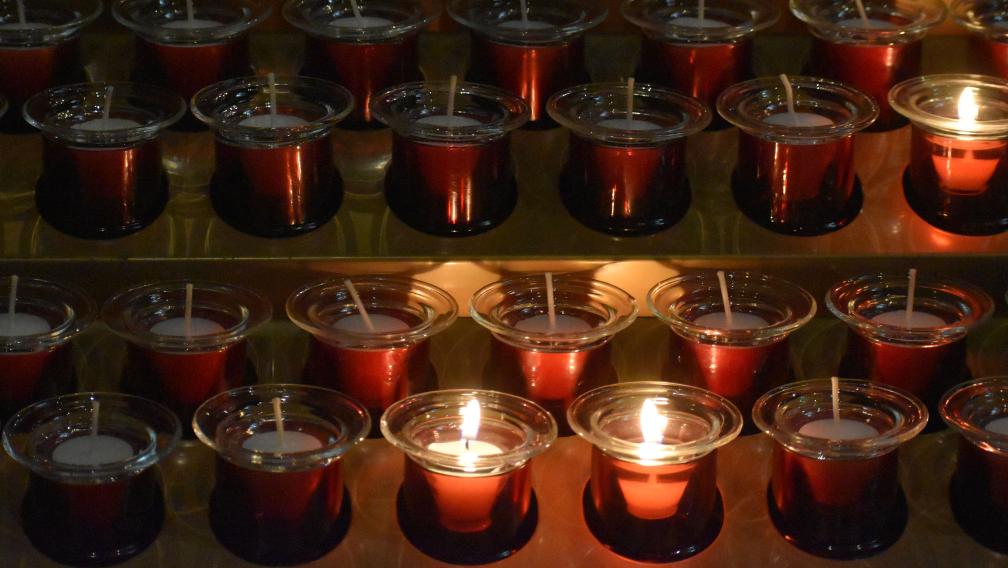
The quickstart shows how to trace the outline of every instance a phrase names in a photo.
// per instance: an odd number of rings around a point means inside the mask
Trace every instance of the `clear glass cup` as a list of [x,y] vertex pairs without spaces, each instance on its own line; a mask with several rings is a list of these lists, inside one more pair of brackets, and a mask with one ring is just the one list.
[[970,37],[971,59],[968,63],[973,65],[969,70],[1008,79],[1008,27],[1004,23],[1008,17],[1008,7],[1000,2],[991,2],[984,0],[951,0],[948,4],[949,11],[959,24],[972,32]]

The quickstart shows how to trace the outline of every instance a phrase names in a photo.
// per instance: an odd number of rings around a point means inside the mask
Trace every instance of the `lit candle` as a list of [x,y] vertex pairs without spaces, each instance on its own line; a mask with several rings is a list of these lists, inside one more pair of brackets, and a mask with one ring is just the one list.
[[[662,482],[658,484],[657,473],[650,473],[645,476],[631,476],[619,477],[618,481],[627,505],[627,511],[635,517],[649,520],[666,519],[676,514],[689,481],[689,476],[673,476],[666,467],[662,469]],[[660,458],[665,438],[665,434],[670,421],[669,417],[660,413],[655,399],[649,398],[642,403],[639,420],[642,440],[639,446],[638,453],[642,466],[657,465],[656,459]],[[683,469],[692,469],[691,465]]]
[[[988,158],[983,158],[978,155],[982,150],[995,149],[1003,146],[1003,141],[984,141],[956,140],[947,150],[934,153],[931,160],[943,186],[955,193],[981,193],[987,190],[989,183],[1001,161],[998,152]],[[961,92],[957,105],[958,131],[969,132],[976,129],[980,108],[976,100],[975,88],[967,87]]]
[[451,441],[431,443],[426,449],[433,451],[458,456],[467,470],[472,468],[472,462],[479,457],[503,454],[501,448],[491,443],[477,440],[481,419],[481,409],[479,403],[476,399],[471,399],[461,411],[462,421],[460,428],[460,439]]

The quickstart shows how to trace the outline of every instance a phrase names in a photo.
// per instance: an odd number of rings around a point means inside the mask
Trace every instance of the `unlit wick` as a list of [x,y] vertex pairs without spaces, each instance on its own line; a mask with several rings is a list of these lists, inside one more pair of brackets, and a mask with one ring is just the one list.
[[867,28],[871,27],[864,5],[862,0],[855,0],[856,8],[861,19],[865,27]]
[[14,335],[15,319],[15,311],[16,307],[18,283],[19,279],[17,275],[10,275],[10,287],[8,301],[8,329],[10,337]]
[[730,305],[730,299],[724,270],[718,270],[717,273],[722,300],[724,308],[725,320],[725,324],[728,329],[733,329],[732,311]]
[[281,399],[278,397],[274,397],[272,401],[278,445],[281,451],[282,451],[285,445],[284,440],[284,433],[283,418],[281,404]]
[[839,425],[840,421],[840,416],[839,383],[839,379],[836,375],[831,378],[831,394],[833,418],[834,424]]
[[523,29],[528,29],[529,20],[528,19],[528,11],[527,0],[520,0],[520,16]]
[[703,28],[704,26],[703,24],[705,16],[705,0],[699,0],[698,5],[698,19],[700,23],[699,27]]
[[632,122],[634,119],[634,92],[635,78],[630,76],[627,81],[626,110],[626,118],[628,122]]
[[114,86],[109,85],[106,89],[104,104],[103,109],[103,118],[107,125],[110,117],[113,100]]
[[194,28],[196,27],[194,23],[195,16],[194,15],[195,9],[194,11],[193,0],[186,0],[186,16],[187,22],[189,27]]
[[23,0],[17,0],[16,5],[17,13],[19,24],[23,29],[27,23],[26,14]]
[[555,302],[553,280],[551,272],[546,272],[545,275],[547,298],[548,318],[550,330],[555,330],[557,321],[556,318]]
[[193,294],[194,287],[192,283],[187,283],[185,287],[185,301],[184,308],[183,331],[184,336],[186,339],[190,339],[192,335],[192,316]]
[[917,271],[914,267],[908,270],[908,286],[907,303],[905,316],[907,327],[911,327],[914,312],[915,294]]
[[98,435],[99,423],[99,419],[100,401],[96,400],[92,400],[91,407],[91,425],[90,434],[92,441],[96,439]]
[[781,73],[779,76],[785,90],[787,110],[788,114],[793,117],[796,111],[795,110],[794,95],[792,86],[786,74]]
[[356,288],[350,279],[345,279],[344,284],[352,298],[358,312],[365,325],[369,331],[373,332],[375,331],[375,327],[362,301]]
[[267,77],[269,102],[270,122],[270,128],[275,127],[275,122],[277,114],[277,101],[276,80],[274,72],[270,72]]
[[454,113],[455,105],[455,100],[458,80],[457,75],[450,75],[449,84],[449,89],[446,114],[448,124],[452,124],[452,117]]

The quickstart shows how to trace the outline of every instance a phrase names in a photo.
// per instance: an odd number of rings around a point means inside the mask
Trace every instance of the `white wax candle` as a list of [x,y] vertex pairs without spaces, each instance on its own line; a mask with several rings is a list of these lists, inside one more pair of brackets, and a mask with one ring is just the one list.
[[427,449],[433,451],[446,454],[458,456],[471,456],[476,457],[496,455],[504,453],[499,447],[492,443],[476,440],[468,440],[468,448],[465,440],[456,440],[447,442],[435,442],[429,445]]
[[688,16],[676,17],[670,21],[671,24],[676,26],[698,28],[708,28],[729,27],[728,23],[716,19],[708,18],[701,19],[699,18]]
[[983,427],[988,431],[1002,435],[1008,435],[1008,417],[1000,417],[989,422]]
[[257,433],[244,440],[241,446],[247,450],[268,453],[293,453],[313,451],[323,447],[322,442],[314,436],[297,431],[285,430],[283,438],[284,443],[281,447],[279,432],[272,431]]
[[408,331],[410,327],[407,323],[400,319],[395,317],[383,314],[368,314],[374,330],[368,328],[360,314],[354,313],[337,320],[332,327],[337,330],[347,331],[357,333],[395,333]]
[[775,125],[795,127],[812,127],[831,126],[835,124],[832,120],[826,117],[815,113],[803,112],[782,112],[764,118],[762,122]]
[[507,20],[499,24],[500,28],[520,30],[530,31],[535,30],[543,30],[557,28],[551,23],[535,20],[530,20],[524,21],[520,20]]
[[905,310],[901,309],[881,313],[871,318],[872,322],[886,325],[913,329],[943,327],[947,325],[944,319],[929,313],[917,310],[913,311],[909,320],[907,320]]
[[873,18],[869,18],[865,20],[861,18],[853,18],[840,21],[836,24],[840,27],[853,30],[881,30],[894,29],[897,27],[890,22]]
[[830,418],[813,421],[805,424],[798,430],[800,435],[817,438],[833,440],[854,440],[871,438],[879,435],[879,431],[872,426],[860,421],[845,419],[834,420]]
[[555,314],[556,326],[551,329],[548,314],[537,314],[518,321],[515,325],[515,328],[520,331],[537,333],[578,333],[590,330],[592,327],[589,323],[578,317],[564,314]]
[[595,124],[598,126],[615,129],[637,131],[643,131],[660,129],[661,126],[650,121],[637,119],[631,120],[624,118],[616,118],[612,119],[605,119]]
[[726,315],[724,312],[717,312],[705,314],[695,319],[692,323],[698,326],[713,329],[731,329],[735,330],[758,329],[769,327],[769,322],[760,316],[743,312],[738,312],[732,311],[732,326],[728,326]]
[[0,336],[9,337],[24,336],[45,333],[51,331],[51,327],[45,319],[35,315],[15,312],[11,318],[11,314],[7,313],[0,315]]
[[142,125],[130,119],[116,118],[101,118],[89,120],[81,123],[74,124],[70,127],[77,130],[98,131],[104,131],[121,130],[139,127]]
[[[157,335],[183,337],[185,336],[185,322],[184,318],[179,317],[177,318],[170,318],[159,322],[152,326],[149,331]],[[190,321],[190,336],[195,337],[209,335],[219,333],[224,331],[224,327],[215,321],[204,318],[196,317],[192,317]]]
[[463,127],[476,126],[482,124],[480,121],[467,117],[456,115],[449,116],[445,115],[433,115],[421,118],[416,121],[419,124],[424,124],[443,127]]
[[354,17],[347,17],[339,18],[329,21],[330,26],[342,28],[372,28],[389,26],[394,25],[392,21],[383,17],[368,16]]
[[259,128],[277,128],[303,126],[309,124],[309,122],[299,117],[290,115],[280,114],[273,115],[271,114],[262,114],[249,117],[242,120],[237,124],[241,126]]
[[191,20],[185,19],[172,20],[161,25],[163,26],[161,27],[173,29],[207,29],[220,27],[224,24],[211,20],[196,18]]
[[52,454],[53,461],[61,464],[83,466],[94,466],[122,462],[130,459],[136,455],[132,446],[124,440],[117,437],[98,434],[100,435],[86,435],[72,438],[56,446]]

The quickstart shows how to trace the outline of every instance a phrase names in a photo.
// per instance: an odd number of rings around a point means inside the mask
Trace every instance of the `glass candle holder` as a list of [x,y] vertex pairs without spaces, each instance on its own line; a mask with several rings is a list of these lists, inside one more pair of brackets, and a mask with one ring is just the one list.
[[699,100],[650,85],[635,84],[633,116],[627,116],[627,84],[606,83],[578,86],[558,92],[549,100],[548,111],[553,120],[572,131],[566,165],[561,175],[560,190],[564,204],[570,213],[582,223],[596,230],[613,235],[645,235],[670,227],[680,220],[689,208],[691,196],[685,165],[686,136],[704,129],[710,121],[710,113]]
[[[23,4],[23,22],[19,16],[17,2],[5,2],[0,7],[0,88],[12,107],[19,110],[31,96],[54,86],[85,81],[85,74],[80,58],[79,31],[98,17],[102,10],[101,0],[49,0],[45,2],[30,2]],[[0,119],[0,131],[8,133],[31,132],[20,112],[13,112]]]
[[895,110],[912,121],[911,157],[903,178],[904,193],[909,206],[929,224],[949,232],[968,235],[989,235],[1008,230],[1008,80],[974,75],[932,75],[908,80],[894,87],[890,95],[890,102]]
[[128,343],[122,375],[122,387],[124,391],[154,399],[172,409],[187,424],[184,433],[190,439],[193,432],[187,427],[196,408],[211,396],[229,389],[255,382],[255,372],[247,357],[247,336],[270,319],[272,310],[269,301],[256,291],[226,284],[193,281],[190,328],[187,337],[185,325],[186,288],[188,281],[166,281],[145,284],[121,291],[106,302],[102,309],[102,317],[108,327]]
[[[668,87],[698,99],[710,108],[714,107],[720,93],[732,85],[752,77],[752,38],[754,34],[774,24],[780,17],[780,12],[775,5],[757,0],[706,0],[701,14],[697,2],[690,0],[624,0],[621,6],[622,15],[644,33],[637,76],[642,81]],[[713,129],[730,126],[719,117],[714,117]]]
[[215,211],[229,225],[248,234],[266,237],[288,237],[314,230],[334,217],[342,199],[343,182],[334,164],[331,133],[336,124],[348,115],[353,105],[353,97],[345,88],[323,80],[305,77],[277,78],[272,88],[267,77],[245,77],[218,83],[199,91],[193,99],[193,111],[197,118],[207,124],[216,134],[216,171],[211,181],[210,196]]
[[404,84],[384,91],[375,97],[373,111],[375,118],[394,130],[392,156],[385,180],[385,192],[390,208],[404,223],[422,232],[440,236],[464,236],[484,232],[502,223],[516,206],[517,193],[510,153],[510,132],[528,121],[528,108],[522,100],[496,88],[460,82],[454,100],[454,115],[447,117],[449,81]]
[[349,2],[333,2],[329,0],[289,0],[284,4],[283,13],[287,21],[307,34],[307,41],[303,74],[330,80],[346,87],[353,95],[356,105],[352,113],[340,126],[353,129],[382,128],[382,123],[376,120],[373,113],[374,100],[377,93],[395,85],[420,80],[418,49],[418,33],[438,16],[431,5],[421,0],[369,0],[360,4],[360,19],[354,15]]
[[[340,458],[364,438],[371,425],[367,411],[353,399],[327,389],[300,385],[271,384],[236,389],[222,393],[206,401],[196,412],[192,425],[199,439],[217,453],[215,484],[209,507],[210,526],[221,545],[245,560],[266,565],[289,565],[307,562],[318,558],[337,546],[347,532],[351,519],[351,502],[344,485]],[[282,432],[274,410],[277,399],[282,413]]]
[[422,552],[440,561],[461,564],[479,564],[507,557],[520,548],[531,538],[538,520],[537,502],[531,483],[531,459],[547,449],[556,438],[556,423],[549,413],[531,401],[499,392],[482,390],[444,390],[415,395],[391,405],[381,418],[381,430],[386,439],[406,454],[404,478],[397,497],[398,523],[405,537]]
[[587,82],[589,78],[584,66],[584,33],[600,24],[607,16],[607,8],[602,0],[546,0],[529,3],[524,18],[519,0],[451,0],[447,5],[448,14],[472,32],[469,80],[496,86],[522,98],[530,109],[528,128],[551,128],[556,126],[547,113],[546,102],[552,94],[564,88]]
[[732,320],[727,321],[717,275],[711,271],[674,277],[659,283],[648,292],[648,305],[651,311],[672,329],[672,365],[681,372],[682,381],[700,386],[728,399],[741,410],[745,419],[744,434],[757,432],[748,417],[756,399],[770,388],[794,380],[787,336],[813,319],[817,308],[815,299],[804,289],[788,281],[770,276],[746,272],[726,272],[726,281],[731,304]]
[[120,237],[138,231],[152,223],[163,212],[168,196],[167,178],[162,169],[160,132],[180,119],[187,108],[181,98],[161,88],[130,83],[89,83],[56,87],[32,96],[24,106],[24,116],[28,123],[43,132],[43,173],[36,186],[36,204],[41,217],[60,231],[77,237],[101,239]]
[[[970,377],[966,363],[966,336],[970,329],[988,319],[993,311],[993,300],[986,292],[970,284],[947,278],[917,278],[912,319],[906,320],[908,285],[907,277],[890,274],[873,274],[851,278],[835,284],[826,295],[826,308],[848,326],[848,342],[838,373],[842,376],[865,377],[873,381],[901,388],[922,399],[934,417],[939,398],[944,391]],[[930,430],[940,426],[940,421],[933,419]]]
[[991,377],[957,385],[943,396],[939,406],[941,417],[948,425],[959,433],[957,466],[950,485],[950,503],[957,523],[974,539],[989,548],[1003,554],[1008,553],[1008,377]]
[[116,564],[140,553],[156,539],[164,522],[165,510],[161,477],[155,465],[171,453],[180,438],[180,422],[169,410],[158,404],[138,397],[109,393],[80,393],[44,400],[22,409],[6,425],[3,432],[4,448],[11,457],[29,470],[29,480],[20,510],[21,525],[31,544],[46,556],[63,564],[97,566]]
[[571,435],[565,419],[567,408],[577,396],[596,387],[617,381],[617,374],[611,359],[610,340],[619,332],[631,325],[637,314],[636,302],[628,293],[612,285],[593,279],[566,276],[553,278],[555,325],[550,325],[546,280],[541,274],[500,281],[487,285],[474,294],[470,303],[470,313],[474,321],[489,330],[493,336],[491,356],[484,369],[485,381],[497,388],[528,398],[547,409],[558,422],[561,435]]
[[[22,277],[18,280],[15,310],[12,315],[6,305],[0,315],[0,420],[5,421],[17,411],[31,403],[75,390],[77,381],[70,340],[89,326],[97,309],[92,299],[77,288],[40,279]],[[6,299],[11,291],[11,278],[0,276],[0,293]]]
[[762,78],[734,85],[723,92],[717,102],[717,110],[726,120],[740,129],[738,163],[732,179],[733,196],[741,211],[754,222],[774,232],[795,235],[819,235],[840,229],[854,219],[861,210],[863,195],[853,167],[854,134],[870,125],[878,115],[878,106],[869,96],[855,89],[830,80],[798,76],[788,76],[794,91],[797,118],[788,118],[785,90],[778,78]]
[[971,49],[972,61],[982,73],[1008,80],[1008,7],[1001,2],[982,0],[952,0],[949,4],[949,10],[960,25],[971,31]]
[[887,548],[899,538],[907,522],[907,504],[899,483],[897,447],[919,434],[929,419],[927,409],[918,399],[900,389],[860,380],[840,379],[839,384],[839,420],[834,419],[830,380],[803,381],[776,388],[758,399],[752,416],[759,428],[775,440],[768,496],[770,518],[780,533],[792,544],[809,553],[830,558],[849,559],[874,555]]
[[292,322],[313,335],[303,376],[306,382],[335,389],[359,400],[372,416],[372,437],[380,436],[377,425],[382,412],[393,403],[413,393],[435,388],[437,384],[436,372],[429,358],[429,338],[447,329],[457,317],[458,306],[450,295],[438,287],[416,280],[386,276],[355,276],[352,281],[375,329],[370,329],[359,312],[343,279],[333,279],[307,285],[294,292],[287,300],[287,313]]
[[601,387],[578,397],[568,410],[568,419],[573,430],[592,444],[591,475],[584,494],[584,515],[589,529],[600,542],[618,554],[638,561],[667,562],[683,559],[701,552],[717,538],[723,522],[724,508],[716,482],[717,462],[715,450],[733,440],[742,428],[742,417],[737,408],[724,398],[700,388],[664,382],[632,382]]
[[893,86],[920,74],[922,48],[922,40],[928,30],[942,22],[946,12],[945,4],[939,0],[902,0],[895,2],[884,0],[863,0],[866,19],[862,19],[854,3],[837,2],[833,0],[791,0],[790,5],[793,14],[807,25],[814,39],[807,71],[813,75],[833,79],[852,86],[871,96],[879,106],[879,117],[868,129],[874,131],[890,130],[905,125],[905,119],[892,109],[888,101],[888,93]]

